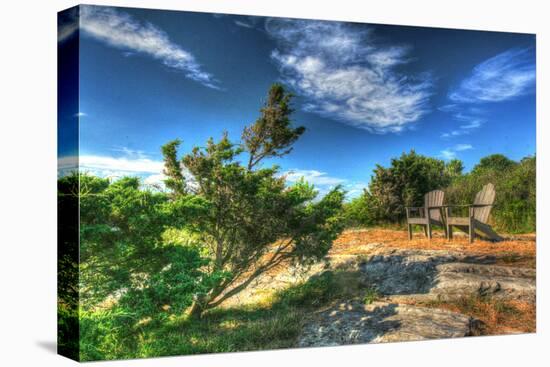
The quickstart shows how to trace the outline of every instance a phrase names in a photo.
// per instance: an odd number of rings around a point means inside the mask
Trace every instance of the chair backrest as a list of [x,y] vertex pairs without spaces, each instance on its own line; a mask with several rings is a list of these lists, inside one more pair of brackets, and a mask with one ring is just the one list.
[[[424,206],[427,207],[442,206],[444,199],[444,192],[441,190],[434,190],[425,194],[424,199]],[[435,220],[441,220],[441,210],[437,209],[439,210],[434,210],[430,211],[430,217]]]
[[[474,205],[492,205],[494,202],[496,194],[494,186],[492,183],[487,183],[476,195],[474,201]],[[482,207],[474,208],[474,218],[479,221],[483,223],[487,223],[492,206],[486,206]]]

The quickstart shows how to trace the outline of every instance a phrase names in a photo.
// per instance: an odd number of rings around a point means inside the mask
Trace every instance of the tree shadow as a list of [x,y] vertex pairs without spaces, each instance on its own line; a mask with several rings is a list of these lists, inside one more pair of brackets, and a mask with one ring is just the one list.
[[323,315],[319,315],[317,321],[312,323],[304,328],[300,342],[300,347],[307,347],[331,345],[363,344],[376,342],[378,338],[398,329],[402,326],[401,321],[389,319],[398,314],[397,310],[398,304],[394,303],[366,306],[357,301],[351,301],[342,303],[336,307],[323,312]]
[[430,293],[430,290],[437,286],[438,282],[437,276],[438,274],[437,266],[448,263],[486,264],[495,264],[497,260],[496,256],[488,255],[467,255],[461,256],[449,255],[419,256],[411,254],[397,254],[393,255],[378,255],[364,261],[359,264],[359,270],[363,277],[365,283],[375,287],[383,295],[387,296],[402,295],[425,294]]

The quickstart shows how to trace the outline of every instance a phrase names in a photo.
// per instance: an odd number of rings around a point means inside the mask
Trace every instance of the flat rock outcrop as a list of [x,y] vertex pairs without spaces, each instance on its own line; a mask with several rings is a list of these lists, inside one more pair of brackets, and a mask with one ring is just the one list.
[[478,324],[475,320],[468,316],[445,310],[421,307],[384,302],[377,302],[367,305],[352,301],[343,303],[322,312],[315,316],[315,320],[306,325],[298,341],[298,346],[302,347],[321,346],[330,346],[350,344],[375,343],[461,337],[472,335],[475,331]]
[[437,251],[415,250],[403,250],[372,256],[359,265],[365,283],[375,286],[380,293],[390,296],[412,296],[417,295],[426,298],[450,299],[458,297],[477,295],[506,299],[534,300],[536,288],[536,271],[532,269],[493,265],[497,259],[493,256],[467,256]]

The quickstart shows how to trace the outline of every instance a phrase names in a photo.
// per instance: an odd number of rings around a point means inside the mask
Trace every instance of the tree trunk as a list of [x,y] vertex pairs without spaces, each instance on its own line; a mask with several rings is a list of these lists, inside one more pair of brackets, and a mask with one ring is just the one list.
[[202,317],[202,313],[206,310],[205,309],[202,303],[195,300],[191,306],[188,311],[188,316],[193,319],[199,319]]

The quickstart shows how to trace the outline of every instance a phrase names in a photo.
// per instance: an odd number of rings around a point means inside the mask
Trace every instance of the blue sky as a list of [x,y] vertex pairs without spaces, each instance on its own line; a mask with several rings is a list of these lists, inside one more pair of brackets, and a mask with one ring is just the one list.
[[[419,153],[447,160],[458,157],[470,170],[481,157],[495,153],[502,153],[516,160],[536,152],[535,99],[535,35],[352,23],[122,8],[81,6],[80,28],[71,23],[61,24],[59,34],[60,53],[79,44],[79,103],[60,93],[59,124],[68,130],[79,128],[79,158],[81,168],[98,175],[115,178],[124,175],[139,175],[147,184],[162,180],[161,145],[175,138],[183,139],[182,154],[202,144],[211,136],[218,138],[225,129],[236,142],[244,126],[255,121],[267,90],[272,83],[281,82],[296,95],[294,122],[307,128],[291,155],[266,163],[278,164],[290,183],[302,176],[324,192],[336,184],[342,184],[352,198],[368,185],[375,164],[387,166],[391,158],[413,149]],[[72,136],[60,134],[59,139],[60,166],[77,153],[77,147],[68,143]]]

